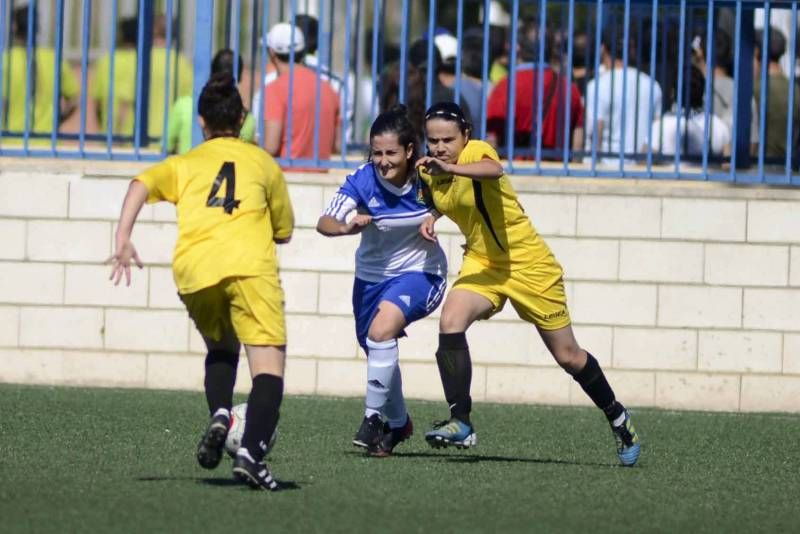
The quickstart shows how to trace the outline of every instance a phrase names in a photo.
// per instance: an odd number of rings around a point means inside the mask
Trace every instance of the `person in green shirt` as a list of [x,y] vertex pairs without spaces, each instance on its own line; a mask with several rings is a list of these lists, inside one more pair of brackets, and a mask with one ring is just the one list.
[[[94,81],[92,85],[91,95],[96,105],[100,131],[106,131],[110,112],[112,131],[115,135],[134,136],[136,91],[137,49],[138,22],[136,18],[122,20],[120,27],[121,42],[114,53],[114,88],[113,105],[109,107],[109,95],[111,54],[107,54],[98,59],[94,67]],[[161,33],[160,25],[156,24],[151,56],[149,91],[148,134],[151,139],[158,139],[162,136],[164,124],[166,80],[169,75],[169,101],[177,89],[177,96],[191,95],[193,72],[190,62],[174,48],[170,51],[169,72],[167,70],[167,54],[165,38]],[[174,74],[177,70],[177,80]]]
[[[25,130],[26,84],[28,65],[27,45],[28,33],[28,6],[14,9],[13,20],[13,42],[11,47],[3,53],[2,63],[3,97],[3,128],[11,132],[21,133]],[[29,130],[36,133],[51,133],[53,125],[53,104],[57,71],[55,51],[50,47],[36,45],[33,49],[33,71],[29,105]],[[77,78],[67,62],[62,60],[60,68],[61,88],[60,107],[58,121],[63,122],[76,108],[79,85]],[[34,29],[37,21],[34,10]]]
[[[178,97],[170,111],[167,135],[167,152],[172,153],[182,154],[192,149],[193,109],[193,102],[192,95]],[[234,59],[234,52],[229,49],[221,49],[213,58],[211,66],[211,76],[221,72],[228,72],[233,73]],[[239,135],[240,139],[253,143],[255,138],[255,121],[252,114],[245,110],[246,116]],[[238,73],[242,73],[244,67],[241,56],[238,56]]]

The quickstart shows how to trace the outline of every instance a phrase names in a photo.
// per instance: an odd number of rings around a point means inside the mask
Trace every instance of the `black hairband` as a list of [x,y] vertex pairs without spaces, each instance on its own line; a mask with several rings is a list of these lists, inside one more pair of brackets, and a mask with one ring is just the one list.
[[425,120],[429,120],[431,118],[435,116],[440,116],[447,115],[458,120],[463,123],[465,121],[464,117],[454,112],[449,111],[445,110],[436,110],[425,115]]

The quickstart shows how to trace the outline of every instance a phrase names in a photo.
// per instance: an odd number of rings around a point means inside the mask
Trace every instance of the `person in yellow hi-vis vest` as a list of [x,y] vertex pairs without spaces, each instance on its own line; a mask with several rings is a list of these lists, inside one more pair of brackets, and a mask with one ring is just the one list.
[[[111,130],[114,135],[134,136],[135,119],[138,22],[136,18],[129,18],[122,21],[120,25],[121,42],[114,53],[114,86],[113,105],[109,106],[109,92],[111,77],[111,53],[104,55],[95,63],[91,95],[95,102],[100,132],[106,132],[108,128],[109,113],[111,113]],[[178,97],[192,94],[193,72],[190,62],[173,47],[170,52],[168,73],[167,68],[167,54],[162,22],[156,21],[151,57],[149,88],[148,134],[151,139],[160,139],[164,130],[165,100],[165,88],[167,77],[169,77],[168,107],[174,100],[173,96]]]
[[[57,73],[55,52],[52,47],[35,45],[33,49],[33,64],[28,105],[26,106],[26,85],[28,66],[27,44],[28,36],[28,6],[22,6],[13,11],[13,45],[3,53],[2,63],[3,97],[3,128],[13,133],[22,133],[25,129],[26,107],[28,112],[28,130],[37,133],[51,133],[53,125],[53,103]],[[60,69],[61,89],[59,116],[58,120],[59,124],[75,110],[79,88],[79,82],[67,62],[62,60]],[[34,36],[37,21],[34,9]]]

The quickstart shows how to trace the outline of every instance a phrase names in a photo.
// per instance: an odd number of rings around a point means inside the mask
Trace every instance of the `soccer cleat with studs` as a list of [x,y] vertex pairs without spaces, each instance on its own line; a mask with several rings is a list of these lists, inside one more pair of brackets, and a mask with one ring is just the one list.
[[215,469],[220,463],[225,442],[227,437],[230,421],[229,417],[224,414],[218,414],[212,417],[206,430],[197,447],[197,459],[199,464],[206,469]]
[[630,467],[636,464],[641,451],[641,444],[637,433],[631,421],[630,413],[625,410],[625,419],[621,425],[614,427],[612,424],[612,431],[616,442],[618,458],[623,466]]
[[255,490],[278,491],[281,489],[279,483],[273,478],[267,465],[263,462],[257,462],[251,459],[248,454],[243,454],[239,451],[234,461],[233,470],[233,474],[236,479],[246,484]]
[[434,428],[425,434],[425,439],[432,448],[445,448],[449,446],[454,446],[459,449],[464,449],[472,447],[477,444],[477,436],[472,426],[456,418],[434,423]]
[[413,422],[408,414],[406,422],[401,428],[392,429],[387,426],[380,442],[376,445],[368,448],[368,455],[375,457],[386,457],[391,455],[395,447],[400,443],[410,438],[413,434]]
[[371,447],[377,447],[388,430],[388,425],[384,423],[379,414],[373,414],[372,416],[364,418],[352,442],[354,446],[360,447],[368,449]]

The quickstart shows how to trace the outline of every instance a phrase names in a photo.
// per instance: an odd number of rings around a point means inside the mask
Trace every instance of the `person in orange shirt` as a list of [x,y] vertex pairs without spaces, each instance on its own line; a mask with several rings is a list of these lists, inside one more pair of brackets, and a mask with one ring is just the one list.
[[[305,40],[301,29],[288,23],[277,23],[267,35],[267,46],[270,59],[279,76],[265,87],[264,112],[264,148],[270,155],[293,159],[315,159],[315,137],[318,136],[318,156],[320,160],[328,160],[335,148],[339,146],[340,128],[338,95],[327,81],[317,79],[316,71],[302,64],[305,48]],[[319,84],[319,101],[317,104],[317,84]],[[294,50],[294,64],[289,63]],[[317,111],[320,117],[316,121]]]

